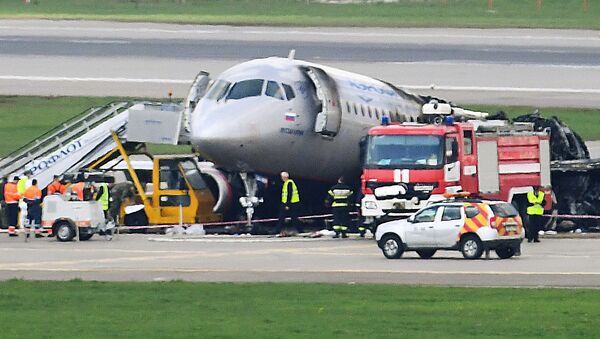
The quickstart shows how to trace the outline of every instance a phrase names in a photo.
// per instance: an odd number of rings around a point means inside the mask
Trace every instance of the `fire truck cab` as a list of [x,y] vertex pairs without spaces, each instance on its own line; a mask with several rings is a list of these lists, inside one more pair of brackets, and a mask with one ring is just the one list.
[[442,200],[444,193],[468,191],[483,198],[496,199],[512,202],[524,217],[527,204],[526,194],[539,184],[546,193],[546,209],[551,208],[550,149],[548,132],[534,132],[531,125],[512,125],[505,121],[472,121],[456,123],[449,119],[444,123],[439,125],[407,123],[377,126],[370,129],[365,146],[363,160],[361,212],[366,224],[374,224],[408,215],[434,201]]

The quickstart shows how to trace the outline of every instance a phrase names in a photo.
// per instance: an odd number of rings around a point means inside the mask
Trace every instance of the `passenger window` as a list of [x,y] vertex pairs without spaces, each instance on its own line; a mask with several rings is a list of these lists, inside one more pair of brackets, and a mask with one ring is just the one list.
[[283,91],[279,85],[274,81],[268,81],[266,89],[265,94],[270,97],[281,100],[285,100],[284,96],[283,95]]
[[379,114],[379,110],[377,109],[375,109],[375,115],[378,120],[379,120],[380,115]]
[[361,111],[363,118],[365,116],[365,112],[366,110],[364,106],[362,104],[361,106]]
[[372,117],[372,111],[371,107],[368,107],[368,114],[371,119]]
[[417,214],[415,215],[414,222],[418,223],[425,222],[433,222],[438,208],[438,206],[433,207],[429,208],[423,210]]
[[354,114],[357,115],[358,115],[358,110],[356,104],[353,104]]
[[347,113],[351,113],[351,107],[349,102],[346,102],[346,109]]
[[446,206],[443,213],[442,217],[442,221],[460,220],[461,218],[461,207],[459,206]]
[[235,83],[227,96],[227,99],[235,100],[244,98],[249,97],[260,96],[262,92],[262,88],[263,86],[264,80],[256,79],[246,80]]
[[455,162],[458,161],[458,143],[456,137],[447,137],[446,140],[446,164],[450,164]]
[[292,87],[290,85],[286,84],[282,84],[283,87],[288,101],[293,99],[295,98],[295,94]]
[[469,155],[473,154],[473,136],[472,131],[464,131],[464,136],[463,134],[464,142],[464,153],[465,155]]
[[475,206],[467,206],[465,209],[465,213],[467,218],[472,218],[478,215],[480,212],[479,208]]

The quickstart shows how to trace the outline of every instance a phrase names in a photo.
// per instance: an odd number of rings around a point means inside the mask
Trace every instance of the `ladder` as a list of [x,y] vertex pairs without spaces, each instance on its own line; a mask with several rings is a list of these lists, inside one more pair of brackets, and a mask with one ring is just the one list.
[[25,171],[24,167],[31,162],[49,155],[78,138],[100,124],[116,116],[127,109],[135,103],[130,102],[112,102],[104,106],[89,108],[81,114],[74,117],[62,123],[53,129],[43,134],[0,160],[0,176],[19,175]]

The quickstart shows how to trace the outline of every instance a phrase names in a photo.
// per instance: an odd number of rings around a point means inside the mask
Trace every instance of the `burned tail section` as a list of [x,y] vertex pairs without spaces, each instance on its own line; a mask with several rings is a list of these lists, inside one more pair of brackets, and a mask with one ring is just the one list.
[[[542,117],[539,112],[521,116],[514,119],[515,122],[526,122],[533,123],[536,130],[549,129],[551,138],[551,173],[553,190],[556,197],[556,206],[560,215],[600,215],[600,159],[590,159],[590,154],[582,138],[559,119],[557,117],[547,118]],[[557,225],[559,229],[582,228],[599,230],[594,220],[578,219],[559,219]]]

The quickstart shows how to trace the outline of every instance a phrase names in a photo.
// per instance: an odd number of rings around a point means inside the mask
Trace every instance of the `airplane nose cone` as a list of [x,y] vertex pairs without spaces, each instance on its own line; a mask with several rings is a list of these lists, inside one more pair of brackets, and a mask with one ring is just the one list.
[[200,119],[192,122],[191,139],[194,146],[205,156],[214,159],[218,159],[219,155],[223,155],[229,152],[229,146],[232,141],[232,132],[225,126],[214,123],[205,119]]

